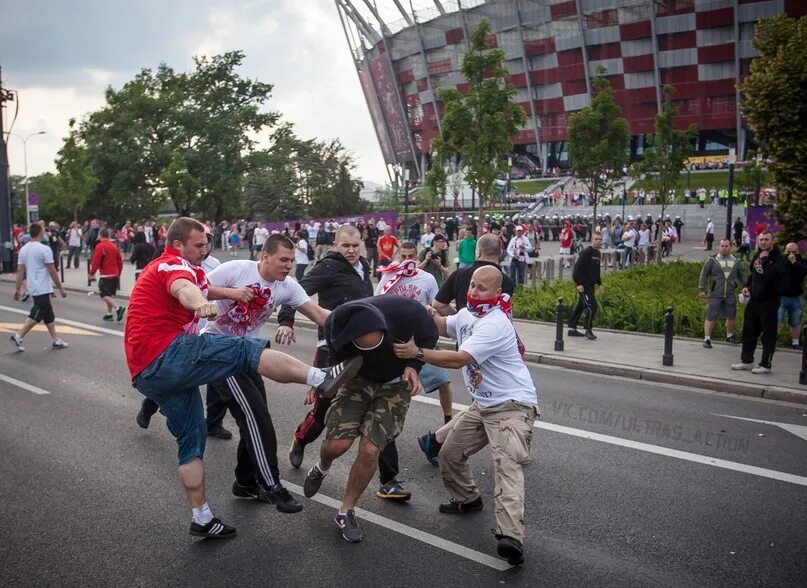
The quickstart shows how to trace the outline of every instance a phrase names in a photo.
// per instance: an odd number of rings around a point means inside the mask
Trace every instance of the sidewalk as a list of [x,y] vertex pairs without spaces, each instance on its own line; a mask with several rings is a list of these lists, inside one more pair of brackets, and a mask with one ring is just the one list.
[[[802,353],[789,350],[777,350],[773,363],[773,373],[765,375],[755,375],[747,371],[732,371],[729,364],[739,362],[740,346],[714,342],[714,349],[704,349],[700,340],[675,337],[673,345],[674,366],[662,366],[663,336],[614,331],[597,330],[598,341],[589,341],[583,338],[568,338],[564,327],[564,351],[554,351],[555,328],[553,324],[516,320],[516,328],[527,349],[527,360],[535,363],[597,373],[698,388],[720,392],[807,404],[807,387],[798,384]],[[86,277],[86,261],[82,260],[79,269],[65,269],[65,288],[85,293],[97,290],[97,281],[88,289]],[[134,283],[134,271],[131,263],[125,263],[119,296],[127,298]],[[313,328],[313,324],[298,316],[298,326]],[[229,255],[216,252],[217,257],[223,262],[233,259]],[[13,274],[3,274],[0,279],[13,282]],[[761,351],[761,345],[757,351],[757,360]],[[247,254],[241,253],[241,259],[245,259]]]

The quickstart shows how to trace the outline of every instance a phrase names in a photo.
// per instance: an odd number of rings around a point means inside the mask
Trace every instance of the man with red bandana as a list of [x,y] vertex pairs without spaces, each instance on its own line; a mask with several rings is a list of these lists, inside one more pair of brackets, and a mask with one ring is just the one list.
[[[207,324],[204,333],[242,337],[255,335],[278,307],[287,304],[321,326],[330,312],[315,304],[298,282],[286,279],[295,262],[294,244],[286,235],[276,234],[263,241],[260,261],[243,260],[231,261],[219,266],[207,275],[210,285],[223,288],[248,288],[253,294],[252,300],[244,302],[225,299],[217,301],[218,315],[216,320]],[[247,371],[210,384],[215,394],[224,399],[236,420],[240,434],[232,493],[237,497],[254,499],[275,505],[278,511],[285,513],[297,513],[304,507],[281,485],[278,467],[276,434],[268,408],[263,378],[256,371]],[[282,325],[277,331],[275,341],[279,343],[289,343],[295,340],[294,330]]]
[[452,499],[438,508],[441,513],[459,515],[481,510],[483,506],[482,498],[469,468],[468,458],[490,443],[495,477],[494,498],[496,523],[497,553],[513,565],[524,562],[524,508],[525,496],[523,466],[529,463],[533,424],[538,412],[536,389],[523,359],[524,349],[516,333],[509,315],[509,296],[501,294],[502,274],[496,267],[484,266],[473,272],[467,297],[467,306],[455,315],[443,317],[433,309],[431,313],[441,335],[455,339],[460,346],[457,351],[418,348],[413,341],[395,345],[395,353],[400,359],[417,358],[427,363],[447,368],[461,368],[466,387],[474,402],[433,435],[430,444],[439,455],[439,465],[444,485]]

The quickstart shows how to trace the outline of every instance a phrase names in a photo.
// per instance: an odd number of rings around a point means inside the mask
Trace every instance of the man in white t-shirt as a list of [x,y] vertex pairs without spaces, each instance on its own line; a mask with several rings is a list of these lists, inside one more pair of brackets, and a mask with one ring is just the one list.
[[422,247],[427,249],[431,247],[433,240],[435,236],[432,223],[426,223],[426,232],[421,236],[420,241]]
[[[417,267],[417,248],[410,242],[403,242],[400,248],[397,261],[382,269],[380,281],[375,291],[375,295],[396,295],[415,300],[428,307],[433,301],[439,290],[436,280],[433,275]],[[440,404],[444,414],[444,423],[450,421],[453,414],[452,406],[453,400],[453,394],[450,385],[451,380],[447,370],[434,365],[425,364],[420,373],[421,384],[426,394],[439,390]],[[437,460],[429,460],[433,465],[437,466]]]
[[523,538],[525,533],[524,514],[525,496],[523,466],[529,463],[533,423],[538,414],[536,389],[522,357],[523,349],[508,314],[510,298],[501,291],[501,273],[497,268],[486,266],[476,270],[472,276],[467,297],[468,306],[455,315],[444,317],[432,309],[431,313],[441,335],[455,339],[459,345],[458,351],[417,348],[413,341],[395,345],[396,355],[401,358],[416,358],[427,363],[449,368],[461,368],[467,389],[473,400],[470,406],[430,437],[430,445],[439,452],[439,465],[444,484],[451,498],[450,502],[440,505],[439,511],[446,514],[462,514],[481,510],[483,505],[480,493],[473,479],[468,463],[468,457],[490,443],[495,475],[494,499],[495,503],[497,553],[513,565],[524,562]]
[[305,231],[301,230],[296,235],[297,240],[294,244],[295,277],[298,282],[302,279],[309,264],[308,249],[308,242],[305,237]]
[[52,349],[62,349],[68,347],[68,343],[58,337],[55,328],[55,316],[51,302],[51,297],[54,283],[64,299],[67,295],[55,269],[53,253],[52,249],[41,242],[44,232],[42,225],[34,222],[30,227],[29,231],[31,240],[21,248],[19,253],[14,300],[19,300],[23,281],[26,281],[28,291],[33,298],[33,305],[28,318],[19,332],[13,334],[10,338],[15,346],[17,352],[24,352],[23,339],[30,330],[40,322],[44,322],[47,329],[52,338]]
[[[236,260],[221,264],[207,275],[208,283],[215,288],[252,289],[253,296],[249,302],[239,302],[229,299],[217,299],[217,319],[206,324],[204,333],[246,337],[255,336],[277,308],[284,304],[290,305],[321,326],[330,313],[313,302],[298,283],[287,278],[294,261],[294,244],[285,235],[271,235],[263,244],[260,261]],[[231,492],[236,496],[275,504],[280,513],[294,513],[302,510],[302,504],[295,500],[281,484],[278,468],[276,435],[267,406],[266,392],[262,377],[256,372],[245,372],[221,381],[214,382],[209,385],[226,402],[237,422],[241,435],[237,453],[236,478]],[[295,340],[294,331],[289,327],[279,327],[274,342],[288,344]]]
[[255,250],[261,250],[266,240],[269,236],[269,231],[265,227],[261,221],[257,222],[253,232],[253,242]]

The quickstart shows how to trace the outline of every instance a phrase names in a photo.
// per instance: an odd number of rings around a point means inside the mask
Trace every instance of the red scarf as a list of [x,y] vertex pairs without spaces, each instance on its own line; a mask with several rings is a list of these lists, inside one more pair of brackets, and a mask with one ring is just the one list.
[[380,273],[395,273],[395,275],[382,287],[381,294],[385,294],[403,277],[412,277],[418,274],[417,262],[413,260],[408,260],[404,261],[396,261],[381,269]]
[[[484,299],[476,298],[469,294],[466,297],[468,310],[476,317],[482,317],[498,306],[512,323],[512,304],[510,295],[502,292],[497,298],[489,299]],[[523,359],[526,349],[517,332],[514,326],[514,332],[516,337],[518,350]]]
[[249,317],[258,314],[268,302],[271,297],[271,291],[268,289],[263,289],[257,285],[252,285],[251,288],[255,297],[248,303],[238,302],[234,305],[238,311],[240,316],[243,317],[244,322],[248,322]]

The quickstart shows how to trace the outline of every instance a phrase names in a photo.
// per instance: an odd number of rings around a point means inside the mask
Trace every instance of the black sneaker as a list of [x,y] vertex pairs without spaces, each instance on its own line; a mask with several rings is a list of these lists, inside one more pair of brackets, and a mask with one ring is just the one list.
[[359,526],[355,516],[354,510],[350,509],[343,515],[338,513],[333,519],[342,532],[342,536],[346,541],[354,543],[362,541],[363,537],[363,532]]
[[448,503],[441,504],[439,507],[439,512],[446,514],[462,514],[479,511],[483,509],[483,502],[482,501],[481,496],[471,502],[463,503],[456,502],[452,500]]
[[597,336],[591,330],[587,330],[585,333],[585,337],[589,340],[596,340],[597,338]]
[[303,505],[293,497],[285,487],[279,483],[268,489],[261,487],[259,493],[258,500],[262,502],[268,502],[275,505],[276,509],[281,513],[290,514],[296,513],[303,510]]
[[151,417],[148,415],[146,415],[141,406],[141,408],[136,417],[136,421],[138,425],[143,429],[147,429],[149,426]]
[[435,434],[430,431],[428,434],[417,438],[418,445],[426,456],[428,462],[434,466],[439,466],[438,457],[442,444],[437,442]]
[[382,485],[376,495],[377,497],[393,501],[399,501],[403,502],[411,499],[411,493],[407,491],[402,487],[401,483],[396,480],[392,480],[386,484]]
[[508,536],[497,536],[498,540],[497,551],[499,555],[507,560],[510,565],[518,565],[524,562],[524,552],[522,543],[516,539]]
[[310,498],[314,496],[319,490],[326,475],[327,474],[321,472],[316,464],[310,468],[304,482],[304,493],[305,497]]
[[292,467],[299,469],[302,464],[304,456],[305,446],[294,438],[293,438],[291,447],[289,453],[289,460]]
[[740,343],[740,340],[735,333],[730,336],[727,336],[726,341],[729,343],[733,343],[735,344]]
[[208,428],[207,433],[208,437],[212,437],[224,440],[228,440],[232,438],[233,434],[219,423],[212,428]]
[[361,355],[354,357],[324,370],[326,374],[324,380],[316,389],[320,396],[324,398],[333,398],[342,384],[355,376],[361,367],[363,359]]
[[126,306],[119,306],[116,311],[116,318],[117,322],[120,322],[123,318],[126,310]]
[[217,539],[228,539],[236,536],[236,529],[223,523],[217,518],[213,518],[208,524],[203,525],[196,522],[192,522],[189,533],[195,536]]
[[25,292],[22,296],[21,298],[21,302],[26,302],[28,301],[30,297],[30,293],[29,292]]
[[713,347],[710,339],[705,339],[703,342],[703,347],[708,349],[712,349]]
[[102,318],[103,318],[104,321],[111,322],[114,320],[114,315],[112,314],[104,314]]
[[573,337],[584,337],[585,335],[577,330],[576,328],[570,328],[567,333],[568,336]]

